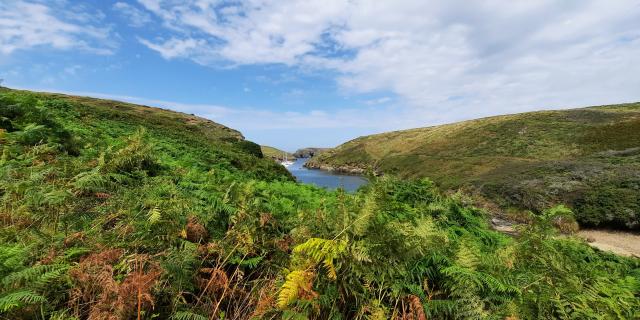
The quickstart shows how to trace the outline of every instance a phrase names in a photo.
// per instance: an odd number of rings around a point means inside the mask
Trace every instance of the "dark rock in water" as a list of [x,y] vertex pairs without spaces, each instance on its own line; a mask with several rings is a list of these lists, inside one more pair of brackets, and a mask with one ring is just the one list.
[[320,148],[308,147],[310,148],[305,148],[297,150],[293,155],[297,158],[309,158],[319,153],[329,149],[330,148]]

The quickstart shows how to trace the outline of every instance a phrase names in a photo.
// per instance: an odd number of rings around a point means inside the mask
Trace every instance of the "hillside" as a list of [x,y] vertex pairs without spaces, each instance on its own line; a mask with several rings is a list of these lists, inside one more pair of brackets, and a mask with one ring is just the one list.
[[[246,140],[240,132],[209,120],[186,114],[158,108],[117,101],[52,93],[32,92],[0,88],[0,92],[6,99],[31,103],[38,103],[42,109],[47,109],[45,113],[58,118],[61,126],[68,128],[69,134],[75,136],[74,141],[69,142],[74,150],[81,147],[75,140],[80,140],[94,147],[102,148],[115,143],[124,136],[134,134],[139,128],[145,128],[147,136],[163,157],[162,161],[167,163],[182,162],[189,165],[207,168],[214,164],[233,170],[251,173],[261,177],[272,179],[283,176],[289,178],[291,174],[269,161],[264,161],[259,145]],[[13,131],[7,119],[7,115],[3,115],[1,126],[5,131]]]
[[486,118],[445,125],[386,133],[357,138],[320,155],[308,163],[309,167],[356,172],[369,170],[406,177],[429,177],[445,189],[467,188],[504,207],[514,207],[538,211],[557,203],[566,203],[575,209],[578,218],[583,225],[640,228],[640,103],[567,110],[534,112]]
[[276,160],[284,160],[285,155],[290,160],[295,158],[295,156],[291,153],[272,147],[268,146],[261,145],[261,150],[265,158],[268,158]]
[[573,220],[572,212],[563,206],[548,208],[519,229],[517,238],[490,229],[487,212],[472,206],[466,196],[442,194],[431,181],[376,177],[354,194],[295,183],[284,167],[263,156],[258,145],[243,139],[241,133],[207,120],[166,110],[98,99],[0,89],[0,319],[104,319],[108,320],[153,319],[193,320],[208,319],[596,319],[636,319],[640,314],[640,260],[596,250],[572,235],[558,236]]

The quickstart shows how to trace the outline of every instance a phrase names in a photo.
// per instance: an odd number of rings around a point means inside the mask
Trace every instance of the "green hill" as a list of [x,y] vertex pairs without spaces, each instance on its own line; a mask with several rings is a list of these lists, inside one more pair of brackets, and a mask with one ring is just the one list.
[[[61,127],[65,127],[75,139],[69,142],[73,149],[89,146],[95,148],[104,148],[115,143],[124,136],[131,135],[141,128],[145,128],[147,137],[155,146],[162,157],[161,161],[167,163],[179,163],[208,169],[213,164],[232,170],[239,171],[270,179],[282,176],[290,177],[287,171],[269,161],[264,160],[259,145],[246,140],[240,132],[203,118],[153,107],[132,104],[124,102],[52,93],[40,93],[0,88],[0,92],[7,99],[14,100],[18,103],[36,103],[43,113],[42,117],[52,116],[57,118]],[[6,115],[1,118],[3,131],[13,131]],[[10,106],[5,106],[4,111],[11,115]],[[47,133],[34,133],[38,137]]]
[[640,260],[595,250],[578,238],[556,236],[565,221],[572,221],[572,212],[563,206],[549,208],[520,229],[516,238],[491,230],[486,212],[471,205],[465,196],[441,194],[431,181],[388,178],[374,179],[354,194],[297,184],[282,166],[264,157],[258,145],[243,139],[241,133],[204,119],[161,109],[98,99],[0,89],[0,319],[175,319],[459,319],[601,319],[636,319],[640,311]]
[[354,139],[316,157],[308,165],[312,167],[355,172],[369,170],[406,177],[429,177],[442,187],[448,189],[467,188],[505,207],[511,206],[538,211],[557,203],[565,203],[574,208],[580,222],[586,225],[605,225],[640,229],[640,103],[635,103],[568,110],[534,112],[486,118],[438,126],[378,134]]
[[290,153],[273,147],[261,145],[261,149],[264,156],[264,157],[276,160],[284,160],[285,154],[289,160],[291,160],[296,158],[295,157],[292,153]]

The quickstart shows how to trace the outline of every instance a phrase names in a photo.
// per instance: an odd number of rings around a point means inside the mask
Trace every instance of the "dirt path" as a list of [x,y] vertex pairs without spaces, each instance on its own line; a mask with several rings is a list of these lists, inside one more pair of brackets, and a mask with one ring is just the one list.
[[[640,257],[640,234],[627,232],[604,230],[593,230],[585,229],[579,231],[575,236],[585,239],[588,243],[590,245],[603,251],[609,251],[619,255]],[[493,218],[491,221],[493,228],[498,231],[506,234],[515,235],[517,232],[513,223],[499,218]]]
[[610,251],[619,255],[640,257],[640,234],[605,230],[581,230],[576,235],[587,240],[590,245],[604,251]]

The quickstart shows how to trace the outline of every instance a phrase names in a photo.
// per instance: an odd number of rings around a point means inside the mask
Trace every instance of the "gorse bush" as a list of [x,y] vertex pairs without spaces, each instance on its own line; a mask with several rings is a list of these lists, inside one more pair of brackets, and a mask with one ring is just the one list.
[[[376,178],[353,194],[296,184],[282,168],[259,156],[252,145],[241,143],[221,127],[192,138],[194,120],[183,121],[179,114],[160,117],[152,111],[146,124],[134,109],[102,108],[98,105],[25,93],[0,93],[2,121],[0,181],[0,318],[13,319],[468,319],[632,319],[640,317],[640,261],[597,251],[576,239],[556,237],[558,221],[573,221],[571,210],[557,206],[536,217],[513,238],[490,230],[485,212],[471,206],[463,194],[443,195],[430,180],[401,180],[390,177]],[[72,153],[66,143],[70,140],[77,149]],[[46,122],[35,115],[47,113]],[[176,130],[163,135],[168,126]],[[98,118],[88,112],[94,107]]]

